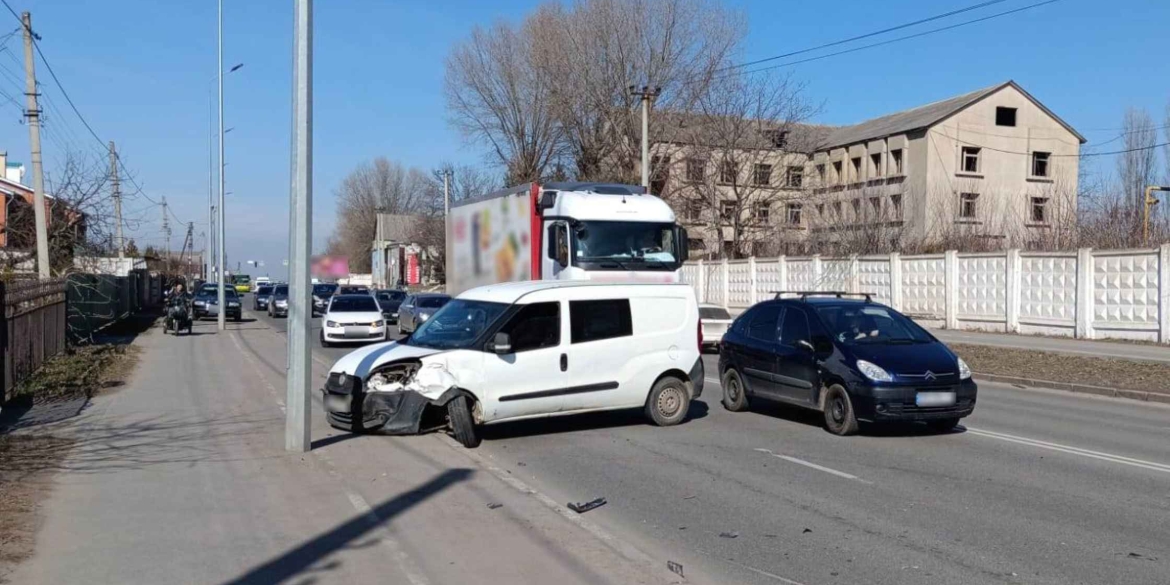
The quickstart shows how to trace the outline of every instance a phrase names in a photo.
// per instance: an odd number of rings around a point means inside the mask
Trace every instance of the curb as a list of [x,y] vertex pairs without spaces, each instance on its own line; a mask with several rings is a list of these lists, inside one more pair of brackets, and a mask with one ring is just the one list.
[[1075,393],[1128,399],[1132,400],[1170,404],[1170,394],[1144,391],[1112,388],[1092,385],[1060,382],[975,372],[973,377],[982,381],[1021,385],[1033,388],[1039,388],[1064,391]]

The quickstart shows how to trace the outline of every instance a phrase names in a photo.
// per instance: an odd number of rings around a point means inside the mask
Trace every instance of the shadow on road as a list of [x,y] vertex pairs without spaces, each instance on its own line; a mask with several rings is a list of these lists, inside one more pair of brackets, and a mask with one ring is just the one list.
[[[482,427],[482,437],[487,440],[516,438],[541,435],[594,430],[632,426],[652,425],[641,410],[612,411],[564,416],[496,424]],[[706,418],[709,409],[706,403],[699,400],[691,402],[688,418],[680,425],[684,426],[695,420]]]
[[311,444],[311,450],[316,450],[324,447],[342,442],[359,437],[360,435],[353,433],[341,433],[313,440]]
[[[750,412],[791,422],[822,428],[824,427],[824,416],[821,412],[757,398],[752,401]],[[952,434],[965,432],[965,427],[959,426],[952,430],[946,431],[939,431],[928,427],[923,423],[905,422],[876,424],[860,423],[859,436],[882,438]]]
[[227,585],[268,585],[288,582],[295,577],[303,577],[302,583],[316,582],[316,578],[306,575],[336,569],[341,563],[335,559],[321,564],[317,564],[339,550],[350,548],[362,548],[374,545],[377,541],[357,542],[361,538],[410,508],[454,485],[470,478],[473,470],[460,468],[444,471],[423,485],[375,506],[368,512],[360,514],[269,561],[224,584]]

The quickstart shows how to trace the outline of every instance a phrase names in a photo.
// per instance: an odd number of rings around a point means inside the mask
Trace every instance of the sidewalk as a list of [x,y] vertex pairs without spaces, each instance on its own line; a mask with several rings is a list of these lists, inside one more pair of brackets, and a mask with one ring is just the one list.
[[1033,336],[1012,334],[934,329],[930,329],[931,333],[946,343],[958,343],[1023,349],[1080,355],[1095,357],[1103,357],[1165,363],[1170,364],[1170,346],[1145,344]]
[[[139,367],[125,388],[99,398],[76,418],[20,432],[50,432],[75,439],[78,444],[65,460],[42,507],[42,523],[33,557],[17,567],[12,583],[402,583],[416,585],[447,583],[646,583],[670,581],[669,574],[613,542],[604,543],[582,525],[551,510],[537,498],[509,485],[439,435],[396,438],[344,435],[325,426],[319,406],[314,404],[313,452],[294,455],[283,450],[284,340],[258,321],[229,325],[232,331],[216,334],[211,322],[197,325],[193,337],[176,338],[152,329],[136,341],[144,349]],[[315,380],[322,381],[326,371],[314,363]]]

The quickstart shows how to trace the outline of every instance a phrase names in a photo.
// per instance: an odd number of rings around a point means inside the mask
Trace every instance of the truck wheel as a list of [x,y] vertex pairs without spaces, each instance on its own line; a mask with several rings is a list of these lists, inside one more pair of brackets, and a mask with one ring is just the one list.
[[690,398],[684,382],[672,376],[668,376],[659,380],[652,388],[645,406],[645,415],[659,426],[673,426],[683,421],[687,416],[689,409]]
[[723,391],[723,398],[722,402],[725,408],[730,411],[737,412],[746,410],[750,407],[746,394],[746,390],[739,374],[733,369],[728,369],[724,375],[722,383]]
[[847,392],[840,384],[834,384],[826,391],[824,407],[824,417],[826,429],[830,432],[840,436],[844,436],[856,434],[859,428],[852,405]]
[[467,448],[474,448],[480,445],[481,440],[476,431],[470,410],[468,397],[464,396],[458,396],[447,403],[449,421],[456,439],[461,444]]

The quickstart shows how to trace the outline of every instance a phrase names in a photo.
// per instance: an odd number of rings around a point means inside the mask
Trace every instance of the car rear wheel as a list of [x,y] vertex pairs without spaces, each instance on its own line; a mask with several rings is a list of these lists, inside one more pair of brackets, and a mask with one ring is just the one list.
[[960,418],[947,418],[945,419],[940,419],[928,421],[927,425],[930,430],[941,433],[948,432],[954,429],[958,425]]
[[646,416],[659,426],[671,426],[682,422],[688,414],[690,399],[685,383],[681,380],[670,375],[659,380],[653,387],[649,395],[645,408]]
[[479,446],[481,439],[476,431],[470,408],[470,400],[465,396],[458,396],[447,403],[449,422],[456,440],[466,448],[474,448]]
[[749,404],[741,377],[734,369],[729,369],[724,375],[722,380],[723,394],[723,398],[722,403],[727,410],[737,412],[749,409]]
[[834,384],[828,388],[824,402],[824,416],[826,428],[829,432],[842,436],[857,434],[859,427],[851,401],[844,387],[838,384]]

